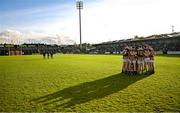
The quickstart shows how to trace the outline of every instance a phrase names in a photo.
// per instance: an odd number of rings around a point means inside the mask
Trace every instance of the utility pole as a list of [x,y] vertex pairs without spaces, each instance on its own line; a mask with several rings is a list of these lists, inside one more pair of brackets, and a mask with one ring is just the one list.
[[79,31],[80,35],[79,33],[80,37],[80,49],[82,52],[82,38],[81,25],[81,11],[83,8],[83,1],[77,1],[76,4],[76,6],[79,11]]

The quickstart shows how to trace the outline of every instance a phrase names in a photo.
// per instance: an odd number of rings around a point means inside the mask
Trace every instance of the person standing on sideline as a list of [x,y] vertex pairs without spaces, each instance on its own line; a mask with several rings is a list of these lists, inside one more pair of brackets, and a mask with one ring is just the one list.
[[43,51],[43,56],[44,60],[46,57],[46,53],[47,52]]
[[50,54],[52,60],[53,58],[53,52],[51,50]]
[[47,58],[49,59],[50,54],[48,50],[47,53]]

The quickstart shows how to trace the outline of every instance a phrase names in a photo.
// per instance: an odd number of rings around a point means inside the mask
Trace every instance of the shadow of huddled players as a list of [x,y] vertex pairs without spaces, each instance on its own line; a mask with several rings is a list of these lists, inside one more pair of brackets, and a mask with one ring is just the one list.
[[37,104],[43,104],[44,107],[50,105],[51,105],[52,109],[57,109],[61,107],[62,108],[67,108],[90,101],[90,100],[102,98],[117,92],[124,89],[130,85],[148,76],[139,76],[141,75],[133,76],[133,77],[128,75],[122,74],[124,73],[120,73],[108,77],[93,81],[89,82],[82,83],[78,85],[66,88],[56,92],[37,98],[32,101],[36,103]]

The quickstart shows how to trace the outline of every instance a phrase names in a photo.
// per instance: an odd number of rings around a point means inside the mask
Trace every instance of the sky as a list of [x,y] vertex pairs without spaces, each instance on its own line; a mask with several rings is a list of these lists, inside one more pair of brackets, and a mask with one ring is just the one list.
[[[179,13],[180,9],[179,4],[180,4],[180,0],[83,0],[84,4],[84,8],[82,10],[82,43],[98,43],[108,41],[118,40],[132,38],[136,35],[141,36],[147,36],[155,34],[171,33],[171,27],[173,24],[176,32],[180,32],[180,17]],[[76,0],[0,0],[0,32],[7,30],[11,30],[19,32],[22,34],[23,38],[39,38],[39,35],[51,37],[56,36],[63,36],[72,40],[77,43],[79,43],[79,30],[78,11],[76,8]]]

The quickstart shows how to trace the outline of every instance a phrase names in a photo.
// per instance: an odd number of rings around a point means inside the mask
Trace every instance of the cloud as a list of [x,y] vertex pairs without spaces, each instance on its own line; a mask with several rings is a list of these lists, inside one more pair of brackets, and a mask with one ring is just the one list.
[[8,29],[7,30],[0,32],[0,43],[14,43],[19,44],[21,40],[22,34],[18,31],[16,31]]
[[1,44],[8,43],[16,44],[29,43],[36,43],[53,44],[61,45],[64,44],[74,44],[75,42],[75,41],[66,36],[62,35],[47,35],[43,33],[38,33],[30,31],[29,32],[25,32],[25,33],[15,30],[14,30],[9,29],[5,30],[1,32],[0,33],[0,42]]
[[168,0],[135,0],[137,1],[129,0],[103,0],[105,1],[100,4],[99,4],[92,8],[89,8],[83,9],[83,35],[85,39],[92,42],[94,40],[99,41],[97,40],[104,41],[113,40],[117,40],[125,38],[130,38],[136,36],[134,35],[146,36],[154,34],[167,33],[171,32],[171,25],[175,25],[176,27],[176,31],[180,30],[180,23],[179,25],[178,21],[180,18],[178,14],[178,10],[180,10],[180,7],[178,7],[178,4],[180,4],[180,0],[172,0],[174,1]]

